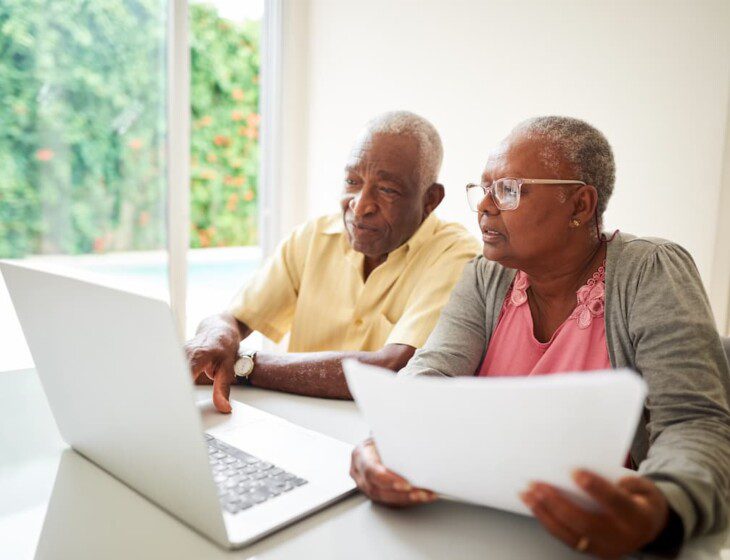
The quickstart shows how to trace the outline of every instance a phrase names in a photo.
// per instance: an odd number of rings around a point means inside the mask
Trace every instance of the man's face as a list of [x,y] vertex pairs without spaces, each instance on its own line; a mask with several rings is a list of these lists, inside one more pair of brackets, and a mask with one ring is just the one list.
[[418,175],[419,151],[417,142],[411,137],[389,134],[376,134],[363,137],[356,143],[346,167],[341,203],[346,230],[352,248],[370,257],[379,257],[391,252],[404,243],[415,233],[425,217],[424,197],[427,186],[420,185]]

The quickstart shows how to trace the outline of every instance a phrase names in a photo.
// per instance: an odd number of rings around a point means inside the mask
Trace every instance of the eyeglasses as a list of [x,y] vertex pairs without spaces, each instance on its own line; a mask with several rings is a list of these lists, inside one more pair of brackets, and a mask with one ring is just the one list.
[[519,206],[521,189],[523,184],[563,185],[567,184],[586,185],[585,182],[574,180],[543,179],[502,178],[493,182],[487,186],[480,184],[475,184],[471,183],[466,185],[466,191],[468,203],[471,210],[475,212],[479,212],[478,208],[480,204],[488,194],[491,194],[495,204],[501,211],[514,210]]

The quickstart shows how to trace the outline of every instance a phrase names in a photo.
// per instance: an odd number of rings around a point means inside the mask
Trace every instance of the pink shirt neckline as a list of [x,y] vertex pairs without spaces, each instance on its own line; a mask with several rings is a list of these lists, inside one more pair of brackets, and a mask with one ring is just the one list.
[[572,313],[558,328],[548,342],[539,342],[534,335],[534,327],[527,299],[527,291],[529,287],[529,276],[519,270],[506,296],[497,325],[478,373],[479,376],[522,376],[606,369],[611,368],[606,341],[604,316],[605,308],[605,262],[576,293],[576,306]]

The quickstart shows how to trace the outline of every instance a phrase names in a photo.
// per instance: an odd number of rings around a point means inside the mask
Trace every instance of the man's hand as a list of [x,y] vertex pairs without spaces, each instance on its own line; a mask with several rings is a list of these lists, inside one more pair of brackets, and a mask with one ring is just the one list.
[[414,488],[403,478],[385,468],[381,461],[373,440],[369,438],[355,448],[352,454],[350,474],[357,484],[358,488],[372,500],[379,503],[394,507],[405,507],[434,501],[438,498],[434,493],[427,490]]
[[229,401],[230,387],[233,383],[235,378],[233,367],[237,358],[238,348],[240,338],[238,329],[222,321],[204,321],[199,328],[196,336],[186,343],[185,349],[195,384],[209,384],[212,380],[213,386],[213,401],[217,410],[223,413],[230,413],[232,409]]
[[555,487],[539,482],[534,483],[519,496],[549,532],[572,548],[602,558],[617,558],[636,551],[653,541],[666,526],[669,515],[669,508],[666,498],[651,480],[637,476],[629,476],[614,484],[591,472],[579,470],[574,473],[574,481],[601,505],[602,510],[597,512],[587,511],[559,492]]

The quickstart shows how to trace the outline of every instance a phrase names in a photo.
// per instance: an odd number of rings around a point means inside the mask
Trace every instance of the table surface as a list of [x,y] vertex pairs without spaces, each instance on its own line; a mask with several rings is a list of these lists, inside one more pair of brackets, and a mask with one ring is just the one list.
[[[280,531],[247,548],[232,552],[225,551],[190,529],[68,448],[59,435],[35,371],[31,370],[0,373],[0,557],[5,558],[175,558],[179,559],[256,558],[268,559],[309,557],[328,558],[471,558],[548,559],[583,558],[552,538],[532,519],[488,508],[449,502],[442,502],[399,511],[376,505],[357,494]],[[233,388],[233,398],[354,445],[367,436],[369,430],[352,403],[295,396],[249,388]],[[692,541],[683,551],[682,558],[730,560],[728,532]],[[204,397],[210,389],[195,389]]]

